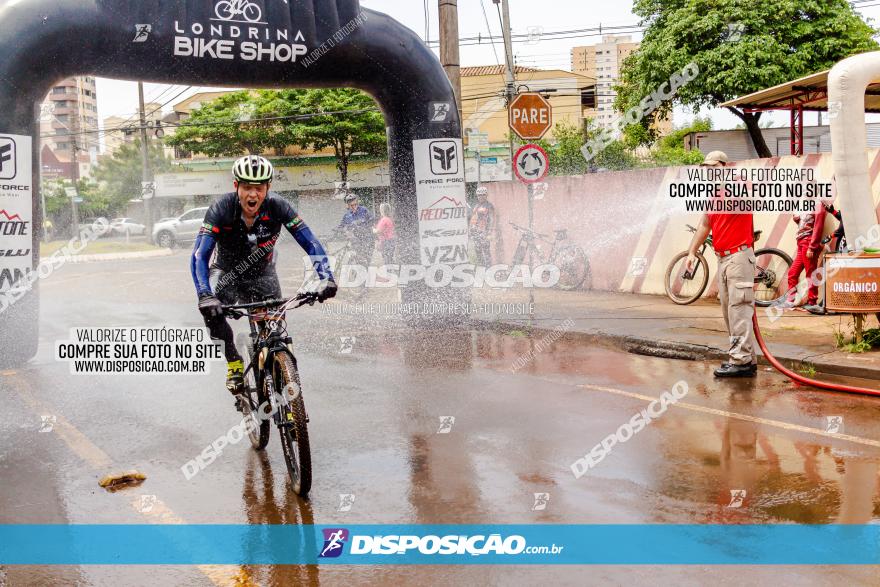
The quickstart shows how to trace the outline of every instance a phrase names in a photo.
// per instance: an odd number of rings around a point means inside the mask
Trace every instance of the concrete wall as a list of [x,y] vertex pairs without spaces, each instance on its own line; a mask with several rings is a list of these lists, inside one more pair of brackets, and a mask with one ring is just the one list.
[[[667,265],[677,253],[687,248],[691,235],[686,229],[686,224],[697,225],[699,215],[673,212],[668,205],[668,195],[661,194],[661,185],[667,175],[675,176],[677,168],[654,169],[549,178],[546,194],[535,202],[535,230],[553,236],[553,229],[566,228],[570,239],[585,249],[590,260],[594,278],[594,289],[641,293],[664,294],[663,282]],[[490,197],[498,213],[500,233],[494,253],[497,262],[510,262],[520,236],[507,224],[511,221],[523,226],[527,225],[527,190],[518,182],[489,183]],[[795,248],[795,225],[788,214],[762,214],[755,216],[755,228],[764,232],[756,247],[778,247],[792,254]],[[815,165],[817,179],[829,180],[833,175],[833,164],[829,154],[742,161],[737,166],[798,168]],[[875,206],[880,202],[880,151],[873,149],[868,152]],[[631,271],[634,258],[644,259],[644,272]],[[716,263],[714,255],[709,254],[708,261],[714,278]],[[830,233],[837,224],[830,216],[826,227]],[[716,290],[712,284],[706,295],[714,295]]]

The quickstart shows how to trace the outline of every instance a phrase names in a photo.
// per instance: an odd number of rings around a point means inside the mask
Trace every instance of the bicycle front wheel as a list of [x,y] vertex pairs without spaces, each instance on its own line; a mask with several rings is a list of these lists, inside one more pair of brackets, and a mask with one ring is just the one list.
[[244,379],[244,392],[238,400],[242,415],[253,420],[247,424],[248,437],[254,449],[258,451],[264,449],[269,441],[270,427],[270,419],[268,413],[270,409],[264,389],[257,386],[255,373],[256,365],[248,371],[254,350],[253,344],[249,336],[245,334],[240,334],[237,340],[237,348],[244,359],[246,375]]
[[310,448],[307,425],[308,421],[295,360],[289,353],[278,353],[274,355],[273,376],[277,391],[284,399],[280,400],[280,422],[279,429],[283,451],[293,491],[304,498],[311,488],[312,476]]
[[688,252],[682,252],[672,259],[667,268],[664,284],[667,296],[675,303],[681,305],[687,305],[693,303],[702,296],[707,286],[709,277],[709,266],[703,254],[697,253],[697,264],[691,277],[685,277]]
[[787,276],[792,263],[791,257],[781,250],[773,248],[764,248],[756,251],[755,255],[756,259],[755,294],[755,304],[760,307],[768,307],[775,301],[785,296],[787,292]]

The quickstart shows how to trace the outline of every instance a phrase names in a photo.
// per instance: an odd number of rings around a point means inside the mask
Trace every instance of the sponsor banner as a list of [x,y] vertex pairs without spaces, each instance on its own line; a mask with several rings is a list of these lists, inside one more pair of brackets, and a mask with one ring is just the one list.
[[790,524],[740,525],[709,524],[691,525],[642,524],[604,525],[517,524],[513,525],[352,525],[322,526],[300,525],[45,525],[0,525],[0,565],[50,565],[203,564],[232,565],[280,564],[413,565],[603,564],[798,565],[880,564],[880,525],[798,525]]
[[419,228],[421,260],[424,265],[453,265],[468,261],[468,209],[466,201],[465,176],[465,163],[461,139],[424,139],[414,141],[415,178],[419,215]]
[[[195,194],[204,195],[218,195],[233,191],[231,173],[227,171],[198,171],[196,172],[159,174],[156,178],[156,197],[190,197]],[[333,164],[321,166],[276,167],[276,174],[272,186],[273,191],[334,190],[339,182],[339,174]],[[390,185],[390,176],[387,163],[373,164],[353,164],[350,168],[348,182],[350,188],[386,187]]]
[[6,292],[25,282],[33,267],[33,233],[32,166],[31,137],[22,135],[0,134],[0,292]]
[[[207,19],[199,20],[174,21],[173,52],[175,56],[194,59],[234,60],[249,62],[266,62],[297,63],[310,51],[302,31],[280,22],[270,22],[264,0],[220,0],[214,2],[213,14]],[[152,29],[151,25],[137,25],[134,42],[147,42]]]

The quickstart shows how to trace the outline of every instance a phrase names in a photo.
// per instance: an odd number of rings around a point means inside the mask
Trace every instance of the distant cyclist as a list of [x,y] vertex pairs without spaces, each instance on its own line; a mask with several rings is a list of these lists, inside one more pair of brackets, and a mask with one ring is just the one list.
[[[253,155],[240,158],[233,164],[234,192],[222,196],[210,206],[196,240],[191,259],[191,270],[198,297],[198,307],[213,339],[222,340],[228,365],[226,386],[235,395],[243,389],[243,360],[235,346],[233,332],[223,314],[222,304],[249,303],[281,298],[282,293],[275,267],[275,246],[283,226],[310,256],[319,280],[314,290],[320,303],[334,297],[337,291],[324,248],[290,204],[275,193],[269,192],[274,172],[272,164],[265,158]],[[209,264],[216,247],[215,262]]]
[[374,248],[374,235],[373,230],[375,219],[372,213],[365,207],[360,204],[358,196],[352,192],[346,192],[344,199],[347,209],[337,229],[346,235],[354,250],[357,264],[365,267],[369,266]]
[[487,267],[491,265],[491,250],[490,241],[491,233],[495,228],[495,208],[488,200],[488,189],[480,186],[476,191],[478,202],[472,211],[470,222],[470,232],[473,239],[476,256],[476,260],[478,265]]

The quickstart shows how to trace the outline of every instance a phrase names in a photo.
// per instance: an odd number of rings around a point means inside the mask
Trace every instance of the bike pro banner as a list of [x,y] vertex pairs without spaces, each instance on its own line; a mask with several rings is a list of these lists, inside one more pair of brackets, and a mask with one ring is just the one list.
[[416,189],[419,212],[419,227],[421,262],[425,265],[453,265],[468,261],[468,212],[466,196],[462,143],[460,139],[429,140],[414,140]]

